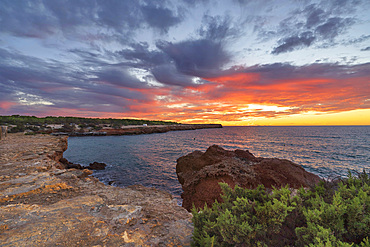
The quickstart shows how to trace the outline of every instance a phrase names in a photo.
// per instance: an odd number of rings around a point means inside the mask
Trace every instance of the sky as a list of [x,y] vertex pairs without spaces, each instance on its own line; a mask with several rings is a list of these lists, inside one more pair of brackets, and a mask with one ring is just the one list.
[[320,1],[302,0],[179,0],[175,1],[159,0],[0,0],[0,115],[63,116],[112,118],[132,118],[174,121],[184,123],[218,123],[229,125],[370,125],[370,0],[324,0]]

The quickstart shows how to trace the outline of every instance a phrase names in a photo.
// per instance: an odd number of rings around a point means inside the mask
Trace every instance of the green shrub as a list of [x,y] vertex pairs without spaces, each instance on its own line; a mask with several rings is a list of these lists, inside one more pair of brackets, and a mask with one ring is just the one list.
[[330,182],[322,182],[311,189],[299,189],[296,196],[292,196],[292,191],[287,186],[280,189],[274,188],[269,194],[262,185],[253,190],[241,188],[237,186],[232,190],[226,183],[220,183],[223,192],[222,203],[216,202],[210,207],[206,206],[199,212],[193,207],[193,221],[194,225],[193,246],[326,246],[370,246],[368,237],[370,232],[370,178],[365,171],[355,176],[349,173],[348,178]]
[[223,203],[215,202],[210,209],[206,205],[203,210],[198,212],[193,208],[193,220],[195,228],[193,236],[194,242],[194,246],[223,246],[246,245],[248,246],[257,245],[263,246],[272,244],[278,240],[275,235],[279,233],[282,225],[289,212],[293,211],[296,205],[290,191],[287,187],[280,189],[274,189],[271,194],[267,193],[262,185],[253,190],[244,189],[237,186],[232,190],[226,183],[220,183],[223,193],[222,197]]

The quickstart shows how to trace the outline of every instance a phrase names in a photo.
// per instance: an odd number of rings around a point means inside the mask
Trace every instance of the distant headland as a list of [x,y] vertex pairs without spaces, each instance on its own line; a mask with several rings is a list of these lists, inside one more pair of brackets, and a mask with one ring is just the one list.
[[50,116],[41,118],[33,116],[27,116],[14,115],[10,116],[0,116],[0,125],[7,126],[7,132],[12,133],[23,132],[28,135],[39,134],[65,135],[72,136],[94,136],[117,135],[134,135],[141,134],[162,133],[170,131],[185,130],[191,130],[209,128],[222,128],[222,124],[185,124],[169,121],[155,121],[151,120],[129,119],[96,118],[68,117],[58,117]]

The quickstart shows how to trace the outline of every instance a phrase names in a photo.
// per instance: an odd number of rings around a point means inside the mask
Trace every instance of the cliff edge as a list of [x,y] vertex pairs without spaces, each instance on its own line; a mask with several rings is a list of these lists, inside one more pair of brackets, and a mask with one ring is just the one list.
[[61,165],[59,161],[67,147],[67,137],[55,137],[47,135],[28,136],[21,134],[10,134],[0,141],[0,241],[3,246],[149,246],[186,246],[190,244],[193,228],[191,222],[191,214],[177,204],[170,194],[153,188],[147,188],[139,185],[125,188],[120,188],[104,185],[91,175],[91,170],[59,169]]

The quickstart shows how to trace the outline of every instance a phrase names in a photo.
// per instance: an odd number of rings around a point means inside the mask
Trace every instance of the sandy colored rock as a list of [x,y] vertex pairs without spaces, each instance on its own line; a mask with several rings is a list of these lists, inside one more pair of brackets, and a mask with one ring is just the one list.
[[308,187],[315,184],[321,180],[318,176],[306,171],[300,166],[288,160],[273,158],[266,158],[256,157],[248,151],[239,150],[231,151],[225,150],[217,145],[213,145],[207,149],[205,153],[199,151],[195,151],[185,156],[181,157],[177,160],[176,172],[184,192],[182,193],[183,203],[183,207],[190,211],[193,205],[199,208],[203,208],[205,203],[210,206],[215,200],[221,201],[221,189],[219,185],[220,182],[228,183],[232,188],[236,185],[245,188],[255,188],[262,183],[267,188],[275,187],[279,188],[288,184],[292,188]]
[[64,166],[58,163],[67,147],[67,138],[45,135],[27,136],[20,134],[10,134],[0,141],[0,240],[1,246],[186,246],[190,244],[193,228],[191,222],[191,215],[184,209],[177,204],[170,194],[153,188],[147,188],[139,185],[126,188],[120,188],[104,185],[91,175],[92,171],[76,169],[57,169]]

